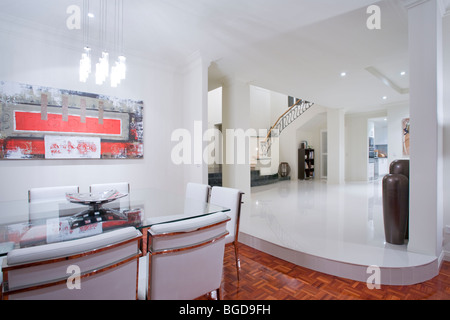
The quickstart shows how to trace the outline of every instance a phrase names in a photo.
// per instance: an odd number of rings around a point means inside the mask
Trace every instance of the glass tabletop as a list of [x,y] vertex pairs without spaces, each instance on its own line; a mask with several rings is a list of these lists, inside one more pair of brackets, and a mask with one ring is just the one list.
[[158,224],[183,220],[229,210],[230,209],[164,191],[153,189],[137,189],[112,201],[79,203],[71,202],[67,199],[57,199],[41,201],[30,203],[26,200],[18,201],[6,201],[0,202],[0,255],[4,255],[12,249],[65,241],[94,235],[118,228],[131,226],[142,229]]

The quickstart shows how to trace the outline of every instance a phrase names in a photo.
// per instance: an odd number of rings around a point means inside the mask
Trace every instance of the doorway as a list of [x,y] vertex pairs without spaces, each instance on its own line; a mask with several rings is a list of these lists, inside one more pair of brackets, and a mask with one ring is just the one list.
[[381,117],[377,118],[370,118],[368,121],[368,138],[369,142],[368,159],[368,181],[375,181],[384,177],[389,171],[388,158],[388,126],[387,117]]

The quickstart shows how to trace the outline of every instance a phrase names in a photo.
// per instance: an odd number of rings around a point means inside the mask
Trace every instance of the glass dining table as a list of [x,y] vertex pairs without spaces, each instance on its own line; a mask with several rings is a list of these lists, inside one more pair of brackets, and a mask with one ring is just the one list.
[[[146,239],[147,229],[157,224],[179,221],[207,215],[219,212],[226,212],[230,209],[194,199],[188,198],[181,195],[155,189],[135,189],[126,194],[119,194],[119,197],[111,197],[107,199],[96,195],[85,193],[70,195],[64,199],[45,200],[32,202],[27,200],[7,201],[0,201],[0,256],[5,255],[10,251],[16,248],[21,248],[71,240],[91,236],[118,228],[133,226],[140,230]],[[146,250],[145,241],[143,241],[142,251]]]

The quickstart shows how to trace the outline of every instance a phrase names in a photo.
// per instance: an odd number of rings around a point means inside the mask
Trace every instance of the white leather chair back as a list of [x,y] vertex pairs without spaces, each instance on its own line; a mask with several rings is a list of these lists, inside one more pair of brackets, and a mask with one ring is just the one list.
[[[58,300],[73,299],[137,299],[137,279],[139,252],[139,243],[143,235],[133,227],[128,227],[80,239],[13,250],[8,253],[3,266],[3,294],[6,299]],[[75,266],[80,271],[79,288],[71,288],[76,284],[73,280],[76,276],[70,266]]]
[[130,186],[128,182],[119,182],[117,183],[96,184],[94,184],[90,185],[90,192],[93,193],[99,193],[113,189],[118,191],[121,193],[126,194],[124,193],[129,193],[130,189]]
[[57,187],[52,187],[32,188],[29,190],[28,197],[29,202],[47,201],[62,200],[66,199],[66,193],[79,193],[79,186],[59,186]]
[[186,198],[195,199],[204,202],[208,202],[209,198],[210,189],[211,189],[209,185],[196,183],[189,182],[187,185],[186,190]]
[[225,213],[231,218],[227,225],[227,229],[229,233],[226,240],[226,244],[235,241],[237,234],[239,230],[239,223],[241,203],[243,194],[240,190],[231,188],[213,186],[211,192],[210,203],[231,209]]
[[79,209],[74,209],[66,199],[66,193],[79,193],[79,186],[60,186],[56,187],[50,187],[32,188],[28,191],[29,211],[30,222],[39,219],[44,219],[57,218],[61,216],[74,214],[79,212]]
[[147,298],[154,300],[175,300],[194,299],[219,288],[221,284],[222,276],[226,230],[226,224],[230,218],[224,213],[216,213],[207,216],[152,226],[149,231],[148,279]]

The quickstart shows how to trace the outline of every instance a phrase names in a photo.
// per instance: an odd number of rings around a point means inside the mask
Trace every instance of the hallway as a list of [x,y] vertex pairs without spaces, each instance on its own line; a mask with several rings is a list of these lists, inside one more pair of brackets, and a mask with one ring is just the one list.
[[402,246],[385,243],[384,234],[381,181],[348,183],[344,185],[329,185],[326,181],[316,180],[302,181],[295,180],[280,182],[274,185],[257,187],[252,188],[251,203],[241,218],[240,241],[255,248],[297,264],[314,270],[363,282],[368,278],[367,267],[374,265],[381,268],[381,283],[397,285],[415,283],[432,278],[437,272],[438,263],[435,257],[409,252],[406,244]]

